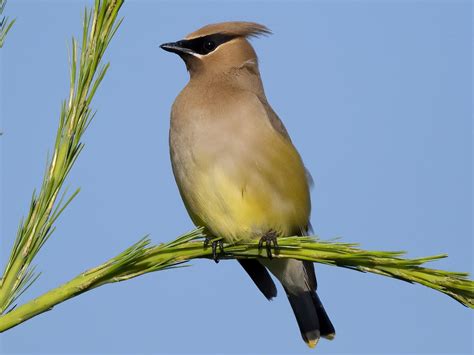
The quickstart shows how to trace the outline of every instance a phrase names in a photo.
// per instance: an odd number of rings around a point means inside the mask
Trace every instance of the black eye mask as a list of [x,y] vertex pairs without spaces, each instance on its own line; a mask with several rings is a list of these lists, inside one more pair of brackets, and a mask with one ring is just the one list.
[[210,35],[196,38],[188,40],[182,40],[176,43],[179,46],[190,50],[197,54],[205,55],[215,50],[219,46],[224,43],[229,41],[237,37],[226,34],[218,33]]

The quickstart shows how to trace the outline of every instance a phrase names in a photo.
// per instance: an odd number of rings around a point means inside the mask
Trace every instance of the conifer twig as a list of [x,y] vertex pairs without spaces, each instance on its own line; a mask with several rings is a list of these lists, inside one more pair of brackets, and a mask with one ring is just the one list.
[[68,99],[62,103],[58,128],[52,156],[48,161],[41,188],[38,194],[33,192],[27,217],[21,221],[11,253],[0,282],[0,314],[5,313],[25,290],[36,280],[39,275],[31,265],[34,258],[56,228],[54,224],[62,212],[77,194],[79,189],[66,198],[67,191],[61,191],[64,182],[74,163],[78,157],[84,146],[80,139],[94,116],[90,107],[91,101],[108,68],[108,64],[101,64],[101,60],[106,49],[121,21],[116,22],[117,14],[124,0],[96,0],[94,10],[85,10],[83,24],[83,35],[80,56],[78,54],[78,42],[72,38],[70,85],[70,90]]
[[[143,239],[114,258],[99,266],[85,272],[68,282],[19,307],[0,317],[0,332],[7,330],[39,314],[50,310],[57,304],[102,285],[127,280],[150,272],[184,266],[190,260],[200,258],[212,259],[212,251],[210,247],[204,247],[202,229],[198,229],[167,243],[150,247],[148,238]],[[446,257],[446,255],[439,255],[415,259],[402,259],[403,252],[369,251],[360,249],[354,244],[319,240],[313,237],[283,237],[278,240],[279,250],[274,254],[274,258],[292,258],[312,261],[395,278],[412,283],[418,283],[449,295],[467,307],[474,308],[474,282],[468,279],[468,273],[451,272],[423,267],[424,263]],[[221,255],[221,259],[250,258],[266,258],[266,250],[259,250],[257,241],[224,246],[225,255]]]

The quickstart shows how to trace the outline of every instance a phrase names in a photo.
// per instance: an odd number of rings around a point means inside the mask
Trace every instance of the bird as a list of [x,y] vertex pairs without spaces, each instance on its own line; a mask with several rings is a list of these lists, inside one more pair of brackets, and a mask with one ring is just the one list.
[[[207,235],[231,243],[242,241],[259,240],[259,247],[265,246],[268,256],[255,259],[239,259],[238,261],[265,297],[270,300],[277,296],[277,289],[270,273],[282,284],[294,314],[303,339],[309,347],[315,347],[321,337],[332,340],[335,336],[335,330],[317,293],[317,284],[313,262],[273,257],[271,250],[278,252],[278,237],[295,235],[304,236],[310,232],[310,192],[311,178],[283,123],[267,100],[259,70],[258,57],[249,39],[272,34],[268,28],[258,23],[234,21],[206,25],[178,41],[160,44],[163,50],[177,54],[184,62],[191,78],[176,98],[171,109],[169,140],[171,164],[179,192],[190,217],[195,225],[204,227]],[[217,247],[215,240],[212,245],[216,262]],[[222,253],[222,243],[218,246]]]

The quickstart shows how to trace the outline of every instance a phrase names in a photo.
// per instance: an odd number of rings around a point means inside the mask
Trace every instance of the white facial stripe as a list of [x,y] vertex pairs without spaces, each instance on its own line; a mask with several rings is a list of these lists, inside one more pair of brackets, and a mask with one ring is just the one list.
[[203,56],[203,55],[190,51],[191,52],[187,52],[191,55],[192,55],[197,58],[201,59]]

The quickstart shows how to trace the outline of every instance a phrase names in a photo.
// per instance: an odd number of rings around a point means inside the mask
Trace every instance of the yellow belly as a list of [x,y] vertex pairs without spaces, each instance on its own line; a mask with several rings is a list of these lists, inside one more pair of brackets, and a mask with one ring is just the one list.
[[282,235],[293,235],[305,229],[308,223],[310,211],[309,190],[304,167],[298,154],[291,144],[277,137],[273,143],[252,152],[230,151],[206,156],[202,151],[197,157],[198,161],[189,174],[183,178],[187,180],[189,186],[181,191],[188,211],[196,224],[205,226],[213,234],[230,241],[260,238],[262,234],[272,229]]

